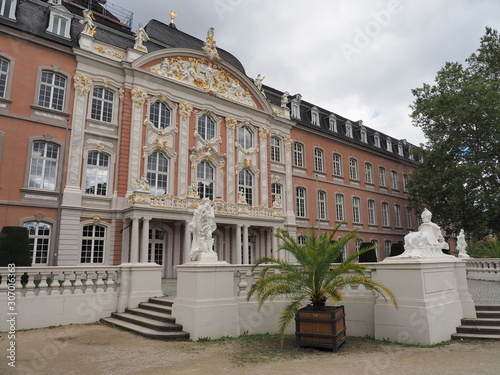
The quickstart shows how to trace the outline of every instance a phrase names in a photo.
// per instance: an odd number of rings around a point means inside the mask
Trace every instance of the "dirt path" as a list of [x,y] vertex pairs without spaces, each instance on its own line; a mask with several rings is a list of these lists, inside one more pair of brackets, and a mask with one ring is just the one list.
[[447,345],[433,348],[406,347],[395,345],[387,345],[363,339],[349,338],[347,343],[336,353],[314,350],[295,350],[292,345],[286,350],[275,350],[276,342],[253,343],[254,347],[240,340],[204,343],[196,342],[165,342],[151,340],[100,324],[80,325],[16,332],[16,368],[9,367],[6,355],[9,343],[6,333],[0,333],[0,346],[2,354],[0,361],[0,374],[43,374],[86,375],[167,374],[216,375],[235,374],[241,375],[258,374],[274,375],[283,374],[314,374],[318,375],[357,374],[411,375],[415,374],[496,375],[500,374],[500,342],[453,342]]

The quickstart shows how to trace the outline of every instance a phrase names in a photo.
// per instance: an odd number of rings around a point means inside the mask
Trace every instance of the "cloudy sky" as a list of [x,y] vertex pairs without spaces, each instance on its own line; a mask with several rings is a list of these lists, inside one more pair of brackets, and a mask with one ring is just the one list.
[[304,100],[355,121],[361,119],[365,125],[399,139],[405,139],[414,144],[426,142],[422,132],[411,123],[409,106],[414,100],[411,90],[433,81],[437,72],[448,61],[462,62],[477,49],[486,26],[500,30],[500,0],[238,0],[109,0],[135,13],[133,29],[140,23],[144,25],[152,18],[169,24],[169,10],[177,12],[176,24],[178,29],[204,40],[209,27],[214,27],[217,45],[231,53],[241,61],[250,77],[265,76],[265,84],[293,95],[299,92]]

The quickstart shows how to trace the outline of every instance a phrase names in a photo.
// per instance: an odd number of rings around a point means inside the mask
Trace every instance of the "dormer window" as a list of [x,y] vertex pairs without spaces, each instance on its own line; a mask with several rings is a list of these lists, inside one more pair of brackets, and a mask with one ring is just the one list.
[[360,130],[360,136],[361,142],[366,143],[367,143],[367,132],[365,127],[363,125]]
[[15,11],[17,4],[17,0],[0,0],[0,16],[15,20]]
[[414,160],[413,150],[410,146],[408,150],[408,155],[410,159],[410,160]]
[[392,146],[392,141],[389,139],[388,138],[386,142],[387,150],[387,151],[391,152],[393,151]]
[[398,153],[400,156],[404,156],[404,152],[403,145],[400,143],[398,143]]
[[336,133],[337,131],[337,119],[335,115],[331,113],[328,119],[329,123],[329,130]]
[[380,137],[378,133],[375,133],[374,136],[374,146],[378,148],[382,147],[381,146],[380,141]]
[[49,24],[46,31],[59,36],[70,39],[70,29],[72,14],[58,2],[52,2],[57,4],[51,7]]
[[320,125],[319,120],[319,112],[317,107],[313,107],[312,109],[311,107],[311,124],[318,126]]
[[300,114],[300,108],[301,96],[302,95],[298,94],[291,100],[291,114],[292,118],[298,119],[300,120],[301,119]]
[[349,121],[347,121],[345,125],[345,133],[347,137],[352,138],[353,138],[353,134],[352,123]]

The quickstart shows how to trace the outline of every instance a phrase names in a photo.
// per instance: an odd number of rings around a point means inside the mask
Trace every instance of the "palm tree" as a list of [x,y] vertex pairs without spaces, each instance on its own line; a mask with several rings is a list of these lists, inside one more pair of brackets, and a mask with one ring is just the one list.
[[[328,298],[335,306],[343,297],[343,290],[346,285],[359,284],[372,288],[386,298],[389,297],[393,304],[397,306],[396,298],[390,290],[368,276],[366,266],[355,261],[359,255],[375,247],[366,248],[348,257],[339,263],[334,263],[342,256],[342,250],[347,244],[356,239],[356,230],[351,231],[334,241],[334,237],[340,227],[344,223],[340,223],[331,233],[322,233],[318,236],[312,232],[306,234],[304,244],[299,244],[287,231],[279,231],[276,236],[282,241],[278,251],[285,250],[295,257],[296,263],[270,257],[264,257],[257,260],[252,270],[263,264],[266,266],[261,270],[260,276],[252,285],[248,295],[247,301],[254,295],[259,302],[260,309],[266,300],[271,300],[276,297],[285,296],[291,300],[280,316],[279,335],[283,345],[284,333],[287,326],[291,323],[302,306],[304,300],[308,299],[312,302],[309,306],[316,310],[325,310]],[[279,273],[268,271],[280,271]]]

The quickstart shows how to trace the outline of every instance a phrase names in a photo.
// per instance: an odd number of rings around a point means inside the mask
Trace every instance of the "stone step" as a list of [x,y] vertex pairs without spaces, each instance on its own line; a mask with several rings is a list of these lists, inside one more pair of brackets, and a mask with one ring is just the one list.
[[457,333],[463,333],[478,334],[499,335],[500,337],[500,326],[476,326],[462,325],[458,327],[457,328]]
[[162,297],[153,297],[149,298],[148,302],[157,304],[167,306],[171,308],[173,305],[173,300],[168,298]]
[[127,313],[139,316],[164,322],[173,323],[174,325],[175,321],[175,318],[169,313],[160,312],[152,310],[145,309],[138,307],[136,308],[128,308],[124,311]]
[[463,318],[462,320],[461,318],[462,325],[471,326],[500,326],[500,319],[479,318]]
[[500,305],[496,304],[483,304],[479,305],[475,305],[476,312],[481,311],[481,312],[486,311],[495,311],[500,312]]
[[459,339],[468,340],[500,340],[500,335],[486,334],[482,334],[462,333],[456,333],[451,335],[452,340],[461,340]]
[[163,340],[170,340],[189,339],[189,333],[181,331],[169,332],[156,330],[118,319],[112,317],[103,319],[103,321],[113,325],[141,335],[149,338]]
[[132,323],[148,328],[160,331],[182,331],[182,325],[169,322],[156,320],[133,314],[127,313],[112,313],[111,317],[117,319]]
[[144,302],[139,304],[139,308],[142,308],[147,310],[154,311],[166,314],[171,314],[172,310],[171,306],[168,306],[160,304],[148,302]]
[[480,311],[476,311],[477,318],[496,319],[500,319],[500,311],[486,310],[478,310]]

